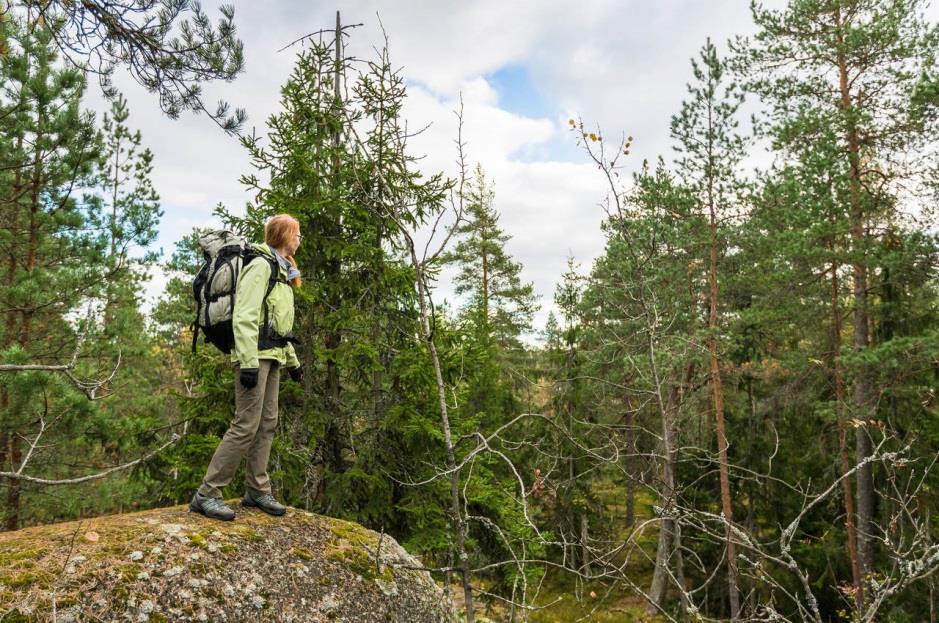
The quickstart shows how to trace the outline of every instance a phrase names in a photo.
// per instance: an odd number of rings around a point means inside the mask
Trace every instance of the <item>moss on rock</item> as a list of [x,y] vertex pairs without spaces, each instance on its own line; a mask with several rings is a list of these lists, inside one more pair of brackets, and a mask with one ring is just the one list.
[[420,565],[392,539],[351,523],[290,509],[285,517],[274,518],[253,509],[235,507],[239,517],[230,523],[212,521],[183,506],[32,528],[0,535],[0,621],[49,621],[54,606],[59,621],[111,620],[154,621],[265,621],[276,611],[278,621],[326,621],[443,623],[457,621],[441,590],[426,572],[400,569]]

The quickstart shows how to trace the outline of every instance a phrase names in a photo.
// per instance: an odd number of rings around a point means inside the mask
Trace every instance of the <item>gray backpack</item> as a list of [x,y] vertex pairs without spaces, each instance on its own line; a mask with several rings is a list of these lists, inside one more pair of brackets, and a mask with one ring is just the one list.
[[242,268],[255,258],[263,258],[271,263],[271,277],[262,304],[267,312],[266,300],[278,280],[279,272],[276,261],[257,252],[244,237],[227,230],[212,230],[200,237],[199,242],[205,261],[193,283],[193,293],[197,306],[196,316],[191,328],[193,332],[191,352],[195,352],[198,333],[202,331],[205,341],[214,345],[225,354],[230,353],[234,345],[234,338],[232,322],[238,276]]

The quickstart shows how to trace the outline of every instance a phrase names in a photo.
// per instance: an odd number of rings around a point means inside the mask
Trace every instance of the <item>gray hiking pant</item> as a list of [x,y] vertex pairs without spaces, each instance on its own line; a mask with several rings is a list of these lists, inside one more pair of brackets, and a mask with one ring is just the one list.
[[280,365],[277,360],[261,359],[259,363],[257,385],[249,390],[240,384],[240,365],[235,365],[235,411],[234,418],[213,456],[199,491],[203,496],[222,497],[221,489],[231,482],[242,459],[247,457],[246,474],[246,486],[260,493],[272,493],[267,470],[270,451],[277,424]]

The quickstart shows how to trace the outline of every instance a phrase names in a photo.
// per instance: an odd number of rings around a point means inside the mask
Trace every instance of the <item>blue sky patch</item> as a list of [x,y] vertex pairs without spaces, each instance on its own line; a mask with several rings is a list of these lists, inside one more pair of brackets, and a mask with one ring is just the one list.
[[500,108],[519,115],[531,118],[546,118],[553,119],[558,113],[557,109],[546,100],[541,93],[532,83],[527,68],[521,65],[514,64],[505,66],[494,72],[484,76],[498,93]]
[[[484,76],[487,81],[498,93],[498,106],[508,112],[528,118],[545,119],[555,122],[561,110],[545,97],[541,91],[533,84],[528,70],[524,65],[510,64]],[[582,157],[574,145],[573,138],[564,133],[543,143],[526,146],[512,154],[513,159],[525,162],[548,161],[577,161]]]

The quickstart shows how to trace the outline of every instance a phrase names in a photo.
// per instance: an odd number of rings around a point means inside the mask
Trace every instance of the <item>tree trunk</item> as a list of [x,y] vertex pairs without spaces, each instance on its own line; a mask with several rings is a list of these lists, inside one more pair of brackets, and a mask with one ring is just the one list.
[[120,139],[114,147],[114,154],[112,188],[112,200],[110,220],[109,260],[108,267],[111,274],[105,285],[105,303],[103,325],[104,332],[107,337],[114,318],[113,310],[114,302],[114,289],[112,284],[115,273],[116,239],[118,208],[119,174],[120,168],[119,163]]
[[434,341],[429,319],[429,312],[426,298],[428,294],[425,288],[422,267],[417,259],[412,240],[409,242],[412,261],[416,271],[420,308],[422,332],[432,359],[438,393],[438,402],[446,451],[447,469],[449,473],[450,495],[450,514],[456,542],[458,560],[457,564],[463,584],[467,623],[474,623],[474,613],[473,598],[465,542],[465,527],[460,506],[459,479],[459,472],[456,468],[456,462],[449,420],[446,392],[439,356]]
[[935,596],[935,577],[930,575],[929,582],[929,599],[930,623],[936,623],[937,621],[936,603]]
[[[860,144],[849,86],[849,69],[843,51],[844,25],[840,8],[836,8],[840,102],[846,122],[845,135],[849,165],[849,192],[852,248],[854,257],[852,266],[853,280],[854,314],[853,348],[857,353],[865,350],[870,346],[867,276],[866,262],[864,258],[866,238],[866,215],[861,199],[860,160]],[[873,476],[871,463],[865,463],[857,472],[857,544],[859,569],[862,582],[872,572],[874,555],[872,535],[874,500]],[[853,382],[852,400],[855,418],[864,421],[870,419],[871,389],[866,371],[862,370],[857,373]],[[865,425],[856,428],[856,461],[861,464],[872,454],[872,444]]]
[[[25,267],[28,275],[36,269],[39,239],[39,213],[41,209],[40,194],[43,182],[41,153],[37,147],[33,163],[33,170],[30,186],[29,234]],[[18,530],[19,520],[21,505],[21,480],[13,479],[9,484],[7,495],[8,512],[6,526],[7,530]],[[29,343],[32,324],[32,312],[27,304],[22,314],[19,331],[19,345],[25,351]],[[22,460],[22,444],[15,432],[8,437],[10,459],[14,470]],[[40,118],[37,131],[36,142],[38,147],[42,134],[42,119]]]
[[[19,529],[19,522],[21,502],[21,491],[19,479],[12,479],[9,484],[7,499],[8,512],[5,526],[7,530],[13,531]],[[22,459],[22,449],[20,441],[15,434],[8,436],[10,460],[15,469]]]
[[484,248],[481,260],[482,272],[482,321],[488,345],[489,333],[489,277],[488,256]]
[[[324,344],[327,355],[326,363],[325,404],[328,419],[322,441],[324,467],[327,471],[340,472],[344,471],[342,452],[342,433],[340,424],[342,420],[341,405],[341,385],[339,365],[335,358],[342,341],[341,332],[332,329],[325,335]],[[337,10],[335,27],[334,102],[337,118],[342,105],[341,92],[342,64],[342,35],[340,14]],[[335,196],[340,197],[340,166],[339,151],[341,144],[341,134],[338,125],[333,137],[334,158],[332,176]],[[340,282],[342,266],[340,259],[332,259],[326,262],[326,279],[335,284]],[[341,230],[341,216],[337,216],[333,234],[337,238]],[[341,302],[335,294],[329,308],[336,310],[341,306]],[[317,497],[322,501],[326,478],[322,478]]]
[[660,524],[654,571],[648,594],[650,602],[648,609],[649,614],[656,614],[665,609],[668,583],[668,564],[672,547],[673,521],[669,518],[663,518]]
[[725,535],[727,551],[729,600],[731,621],[739,620],[740,606],[739,582],[735,547],[732,533],[733,515],[729,478],[728,442],[724,414],[724,395],[720,370],[718,350],[718,313],[719,291],[717,272],[718,250],[716,211],[713,194],[713,190],[709,187],[709,232],[710,236],[709,271],[709,310],[708,329],[709,372],[712,391],[713,409],[717,431],[721,504],[725,522]]
[[[838,426],[840,463],[842,474],[846,474],[852,467],[849,455],[847,439],[847,427],[845,413],[846,392],[844,370],[840,355],[842,345],[841,336],[842,326],[840,304],[840,289],[838,273],[839,267],[837,263],[832,264],[832,292],[831,299],[832,321],[832,352],[835,395],[835,409]],[[842,484],[847,536],[847,547],[852,573],[852,583],[854,590],[854,602],[859,613],[862,609],[864,601],[857,546],[857,531],[855,521],[855,512],[851,478],[845,477]]]
[[[25,191],[23,181],[22,167],[16,167],[14,177],[10,199],[9,251],[7,264],[6,285],[9,291],[15,281],[17,262],[16,242],[20,239],[19,227],[21,194]],[[0,392],[0,423],[0,469],[4,469],[8,460],[12,461],[11,445],[13,441],[15,432],[7,428],[12,420],[11,416],[8,412],[10,405],[9,391],[4,387]],[[15,343],[16,335],[17,306],[11,299],[4,302],[8,310],[5,317],[3,341],[3,350],[7,349]],[[17,142],[16,154],[21,152],[23,140],[21,136]],[[17,480],[10,480],[8,485],[11,489],[19,484]],[[1,518],[7,527],[10,517],[5,513]],[[15,471],[15,464],[10,462],[11,471]]]
[[589,547],[589,525],[586,513],[582,513],[580,517],[580,541],[582,560],[582,566],[583,572],[590,576],[592,572],[591,569],[592,558]]
[[635,432],[633,428],[635,424],[635,414],[631,398],[627,395],[626,404],[625,423],[626,427],[625,434],[626,456],[625,460],[626,482],[626,527],[632,527],[635,522],[635,501],[636,481],[638,477],[635,443]]
[[[32,273],[36,267],[39,236],[40,193],[42,182],[42,163],[41,154],[37,146],[33,162],[33,169],[30,185],[29,232],[25,269],[27,274]],[[19,526],[19,519],[21,503],[21,481],[17,478],[10,481],[7,493],[7,503],[8,511],[6,526],[7,530],[17,530]],[[27,303],[21,317],[18,342],[21,348],[26,349],[30,338],[32,314]],[[8,435],[8,452],[12,466],[16,468],[22,459],[22,449],[20,440],[14,430],[13,434]],[[37,128],[36,144],[39,145],[42,131],[41,118]]]
[[690,604],[688,599],[687,588],[684,571],[681,535],[681,524],[677,521],[673,521],[672,555],[675,561],[676,574],[676,579],[680,592],[679,597],[681,622],[688,623],[689,619]]
[[[665,610],[669,575],[669,566],[672,561],[672,555],[676,550],[676,526],[674,520],[670,517],[675,503],[675,471],[678,459],[677,428],[677,417],[682,397],[683,387],[678,384],[671,386],[664,401],[661,396],[662,392],[654,357],[653,337],[650,332],[648,339],[650,355],[657,389],[656,394],[662,422],[664,460],[662,469],[663,489],[660,500],[664,515],[660,527],[659,540],[656,555],[656,562],[649,591],[649,602],[648,613],[653,614]],[[695,367],[694,363],[689,363],[685,370],[684,384],[688,384],[693,376]],[[677,569],[675,577],[683,577],[683,569]],[[680,558],[674,562],[680,563]]]

